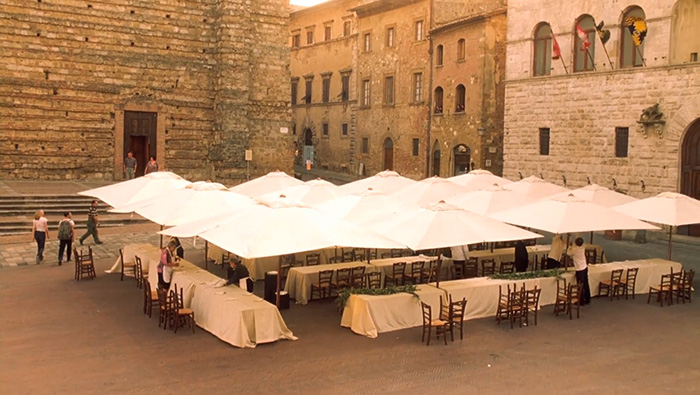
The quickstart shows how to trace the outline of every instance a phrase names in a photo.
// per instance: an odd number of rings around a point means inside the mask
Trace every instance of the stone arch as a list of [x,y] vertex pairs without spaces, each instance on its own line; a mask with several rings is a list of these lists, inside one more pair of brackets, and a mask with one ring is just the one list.
[[123,179],[123,161],[126,155],[126,149],[124,145],[125,121],[124,123],[125,112],[149,112],[156,113],[156,158],[159,164],[160,170],[167,169],[165,143],[167,132],[166,126],[168,117],[167,106],[152,97],[152,93],[146,96],[140,95],[138,92],[134,95],[126,97],[119,101],[115,106],[114,119],[115,117],[114,148],[114,158],[113,179],[118,180]]
[[[680,172],[682,159],[680,154],[682,151],[682,145],[689,130],[691,125],[700,117],[700,95],[696,95],[690,99],[678,110],[674,114],[667,122],[664,133],[664,138],[674,145],[678,154],[677,163],[677,172]],[[677,174],[677,190],[680,190],[680,174]]]
[[471,150],[469,146],[463,143],[461,143],[454,146],[452,150],[453,161],[453,176],[468,173],[471,169],[470,170],[471,162]]
[[431,176],[440,176],[441,168],[441,153],[439,141],[436,139],[434,142],[431,152]]

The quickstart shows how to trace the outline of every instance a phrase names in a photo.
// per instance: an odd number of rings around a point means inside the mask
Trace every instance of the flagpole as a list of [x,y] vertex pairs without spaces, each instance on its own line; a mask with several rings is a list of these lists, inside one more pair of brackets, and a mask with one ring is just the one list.
[[609,62],[611,69],[614,70],[614,68],[611,60],[609,54],[605,45],[605,43],[603,43],[602,38],[601,39],[599,35],[599,38],[604,49],[604,51]]
[[593,57],[590,52],[588,48],[585,48],[587,54],[592,63],[593,69],[595,71],[597,71]]
[[562,56],[559,56],[559,57],[561,61],[563,66],[566,73],[567,74],[568,74],[568,70],[565,64]]
[[636,50],[640,57],[643,63],[644,67],[646,67],[646,63],[641,52],[639,48],[639,46],[635,45]]

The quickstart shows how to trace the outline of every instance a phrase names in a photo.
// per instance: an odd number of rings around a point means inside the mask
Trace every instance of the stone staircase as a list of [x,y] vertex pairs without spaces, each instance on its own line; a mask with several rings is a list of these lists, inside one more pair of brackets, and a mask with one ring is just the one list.
[[[19,234],[30,234],[32,227],[32,222],[35,211],[40,209],[44,210],[49,223],[49,228],[55,238],[59,220],[63,219],[64,211],[70,211],[77,229],[86,229],[87,213],[93,198],[77,195],[25,195],[23,196],[0,196],[0,236]],[[138,224],[146,224],[151,222],[138,215],[110,213],[107,211],[110,207],[98,200],[98,211],[101,227],[114,227]]]

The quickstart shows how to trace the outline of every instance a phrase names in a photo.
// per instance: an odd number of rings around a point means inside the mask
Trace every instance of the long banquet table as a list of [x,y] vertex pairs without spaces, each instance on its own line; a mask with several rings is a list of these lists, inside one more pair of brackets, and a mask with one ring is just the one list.
[[[337,269],[352,268],[358,266],[365,266],[365,274],[372,272],[378,271],[378,267],[368,265],[364,262],[352,262],[348,263],[342,263],[297,267],[290,268],[284,288],[288,293],[290,297],[296,300],[296,303],[304,305],[307,304],[311,296],[311,283],[318,283],[318,276],[320,271],[329,270],[337,271]],[[337,273],[334,273],[333,282]]]
[[[375,267],[380,271],[382,275],[382,283],[383,285],[384,278],[388,275],[393,275],[393,264],[401,262],[406,262],[405,274],[410,274],[411,264],[417,262],[429,262],[432,260],[437,260],[437,257],[428,256],[422,255],[416,256],[410,256],[390,258],[386,258],[371,260],[368,264]],[[361,262],[356,262],[356,265],[363,263]]]
[[[282,339],[296,339],[285,323],[276,306],[235,286],[221,287],[213,287],[209,285],[222,279],[184,259],[180,261],[180,266],[173,269],[171,280],[171,290],[176,286],[183,289],[183,305],[194,310],[196,324],[224,341],[237,347],[253,347],[257,344],[272,342]],[[152,289],[156,289],[158,281],[156,273],[161,250],[156,247],[148,248],[143,245],[135,246],[124,246],[124,251],[135,251],[144,263],[148,262],[150,274],[148,280]]]
[[[148,273],[150,265],[150,259],[160,260],[160,249],[155,245],[147,243],[141,243],[139,244],[135,244],[127,245],[122,248],[123,255],[126,262],[135,262],[135,257],[138,256],[142,259],[143,270],[144,274]],[[121,261],[120,257],[117,257],[116,261],[110,269],[105,271],[107,273],[121,273]],[[130,273],[129,276],[133,276]]]

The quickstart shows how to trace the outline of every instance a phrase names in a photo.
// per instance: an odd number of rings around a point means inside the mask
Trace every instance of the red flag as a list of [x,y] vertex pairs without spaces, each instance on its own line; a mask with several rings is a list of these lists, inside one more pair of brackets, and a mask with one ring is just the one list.
[[578,23],[577,24],[576,26],[577,30],[577,34],[581,41],[583,41],[582,46],[580,49],[582,51],[587,51],[591,44],[589,40],[588,39],[588,33],[582,29]]
[[552,59],[559,59],[561,56],[561,50],[559,45],[556,39],[554,34],[552,32],[551,38],[552,36],[552,52],[553,54]]

